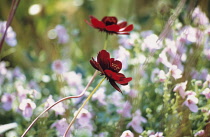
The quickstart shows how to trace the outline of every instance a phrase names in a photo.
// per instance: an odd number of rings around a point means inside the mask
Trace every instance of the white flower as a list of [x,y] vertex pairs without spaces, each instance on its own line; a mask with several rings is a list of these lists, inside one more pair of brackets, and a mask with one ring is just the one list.
[[134,137],[134,134],[129,130],[125,130],[127,131],[124,131],[120,137]]

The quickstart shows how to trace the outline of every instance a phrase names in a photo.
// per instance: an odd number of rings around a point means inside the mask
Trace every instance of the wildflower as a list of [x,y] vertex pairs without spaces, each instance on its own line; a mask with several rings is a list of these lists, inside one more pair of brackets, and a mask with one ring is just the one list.
[[120,137],[134,137],[134,134],[129,130],[125,130],[127,131],[124,131]]
[[20,104],[19,107],[20,111],[21,110],[24,117],[29,117],[30,118],[32,116],[33,110],[34,109],[36,108],[36,104],[30,99],[23,99]]
[[115,58],[121,61],[124,65],[122,66],[122,70],[123,70],[127,69],[128,65],[128,59],[130,55],[129,53],[124,47],[120,46],[119,49],[114,51]]
[[131,113],[132,105],[131,106],[130,102],[126,101],[128,102],[125,102],[123,108],[117,111],[117,112],[123,116],[123,117],[130,118],[131,117]]
[[[90,122],[90,120],[92,117],[91,113],[87,110],[83,108],[77,117],[79,125],[83,125],[81,126],[88,125]],[[75,115],[79,112],[77,111],[73,114]]]
[[175,78],[173,79],[178,79],[182,77],[182,71],[175,65],[173,65],[171,66],[169,71],[172,76],[173,77]]
[[149,49],[150,52],[152,52],[161,48],[162,47],[162,43],[157,43],[158,37],[157,35],[153,34],[152,34],[148,36],[143,40],[142,46],[141,46],[143,51],[146,51],[144,50]]
[[61,25],[57,25],[55,28],[56,33],[58,38],[58,43],[63,44],[67,43],[69,40],[69,36],[65,27]]
[[82,85],[82,77],[81,73],[77,73],[73,71],[69,71],[71,72],[67,72],[63,74],[64,78],[68,84],[69,86],[74,87],[74,86],[77,87],[81,87]]
[[6,62],[2,62],[4,61],[0,62],[0,75],[6,75],[7,71],[6,64]]
[[143,117],[141,116],[141,112],[142,111],[138,110],[133,114],[132,121],[128,123],[126,127],[127,127],[127,128],[131,126],[137,133],[142,133],[143,129],[141,125],[142,122],[145,123],[148,121]]
[[193,95],[188,95],[187,98],[183,104],[184,105],[188,107],[192,112],[197,112],[198,110],[198,106],[196,105],[198,102],[198,98]]
[[177,84],[173,90],[173,91],[177,92],[178,91],[181,97],[184,99],[186,95],[185,92],[187,84],[187,81]]
[[199,136],[200,137],[204,136],[205,132],[204,130],[201,130],[194,134],[195,137]]
[[[7,31],[6,38],[5,36],[5,41],[9,46],[13,46],[12,47],[17,45],[16,34],[13,30],[12,27],[9,27]],[[0,39],[1,39],[6,29],[6,21],[0,21]]]
[[210,99],[210,89],[208,88],[206,88],[201,94],[205,95],[206,99]]
[[3,104],[3,106],[2,106],[4,110],[8,111],[12,109],[12,103],[14,99],[14,96],[13,95],[8,93],[4,93],[1,99],[1,101]]
[[[63,115],[65,113],[65,109],[63,103],[61,103],[63,102],[59,103],[51,109],[54,110],[57,116],[58,115]],[[50,95],[47,100],[45,104],[45,107],[48,107],[55,103],[55,102],[52,97],[52,95]]]
[[60,60],[55,60],[54,62],[53,60],[52,66],[52,70],[59,74],[64,74],[62,73],[66,72],[68,67],[66,66],[65,62],[64,62]]
[[108,98],[109,102],[117,107],[123,107],[123,101],[124,103],[122,96],[116,92],[114,92],[108,96]]
[[115,58],[110,58],[110,54],[105,50],[102,50],[98,53],[97,60],[96,62],[93,57],[91,61],[90,59],[90,62],[93,67],[101,72],[101,75],[105,75],[107,79],[108,79],[110,83],[114,88],[120,92],[122,92],[120,88],[119,88],[115,82],[122,85],[126,85],[133,79],[130,77],[126,78],[124,75],[124,74],[118,72],[120,71],[122,67],[122,63],[120,61],[116,60],[113,59]]
[[148,136],[151,137],[164,137],[162,132],[156,132],[158,133]]
[[117,18],[113,16],[106,16],[100,21],[96,18],[94,16],[90,16],[90,22],[89,22],[86,20],[85,20],[87,24],[94,28],[99,29],[101,31],[103,31],[109,34],[125,34],[129,35],[129,32],[133,30],[133,26],[132,24],[128,26],[127,27],[127,23],[126,21],[119,23],[118,22]]
[[208,18],[204,12],[203,13],[199,7],[196,7],[193,12],[192,14],[192,18],[195,24],[204,25],[208,25],[209,21]]
[[[63,136],[68,126],[68,124],[65,118],[61,118],[63,119],[57,121],[51,125],[51,128],[55,127],[59,134],[59,136]],[[70,134],[70,132],[68,132],[68,137]]]
[[164,71],[162,70],[160,70],[158,74],[158,77],[160,82],[164,82],[167,78],[167,77]]

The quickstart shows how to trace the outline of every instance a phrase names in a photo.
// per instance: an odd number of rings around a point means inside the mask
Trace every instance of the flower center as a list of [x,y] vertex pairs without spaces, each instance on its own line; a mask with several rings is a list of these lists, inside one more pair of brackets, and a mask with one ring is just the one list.
[[112,25],[115,24],[113,25],[117,24],[117,18],[115,17],[104,17],[102,20],[103,24],[104,22],[106,26]]
[[113,70],[118,72],[120,69],[120,68],[117,64],[111,63],[111,67]]

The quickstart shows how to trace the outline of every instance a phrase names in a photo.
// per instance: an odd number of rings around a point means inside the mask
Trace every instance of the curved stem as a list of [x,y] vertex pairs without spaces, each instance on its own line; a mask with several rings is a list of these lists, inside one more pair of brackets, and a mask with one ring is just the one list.
[[98,71],[95,71],[94,75],[93,76],[83,91],[83,92],[76,96],[69,96],[61,99],[56,102],[46,109],[37,117],[35,117],[37,118],[33,120],[35,121],[33,121],[22,135],[21,137],[24,137],[30,129],[39,118],[45,113],[57,104],[65,100],[73,98],[78,98],[84,95],[85,92],[90,85],[91,84],[98,73]]
[[90,99],[92,96],[100,86],[102,83],[106,78],[103,78],[100,82],[95,88],[84,102],[77,112],[76,114],[70,123],[66,131],[65,132],[64,137],[66,137],[69,130],[72,125],[76,119],[82,109]]

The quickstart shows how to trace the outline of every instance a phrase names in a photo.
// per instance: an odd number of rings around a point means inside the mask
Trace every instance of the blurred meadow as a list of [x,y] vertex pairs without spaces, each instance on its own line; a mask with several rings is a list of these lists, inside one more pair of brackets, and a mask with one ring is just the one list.
[[[107,49],[111,57],[122,61],[122,72],[127,77],[132,77],[132,81],[125,86],[119,86],[122,91],[122,94],[115,89],[106,80],[99,88],[82,111],[71,128],[67,136],[74,137],[187,137],[197,136],[210,137],[210,44],[210,0],[99,0],[32,0],[30,1],[20,1],[0,53],[0,137],[6,137],[21,136],[33,120],[45,109],[61,98],[68,96],[79,95],[93,76],[95,70],[90,63],[91,57],[96,58],[98,54],[103,48],[107,41]],[[69,99],[58,104],[38,120],[29,131],[26,136],[37,137],[63,136],[74,114],[103,77],[98,75],[82,97],[75,99]],[[105,16],[115,16],[119,21],[126,21],[128,25],[133,24],[134,28],[129,35],[110,34],[106,42],[106,32],[102,32],[88,25],[85,20],[90,21],[90,14],[100,20]],[[12,0],[0,0],[0,40],[5,30],[5,22],[8,18],[12,4]]]

